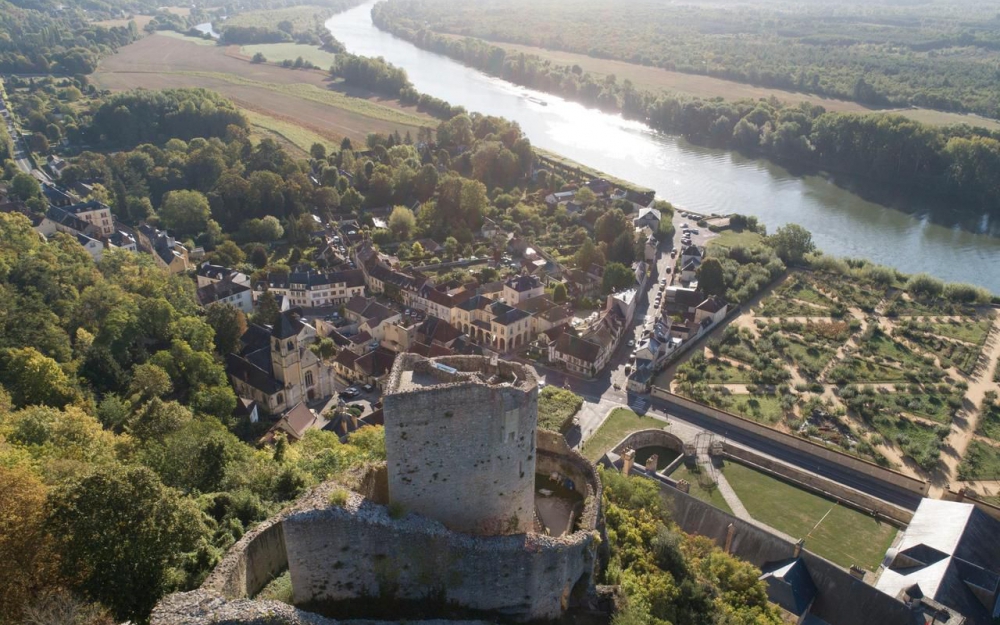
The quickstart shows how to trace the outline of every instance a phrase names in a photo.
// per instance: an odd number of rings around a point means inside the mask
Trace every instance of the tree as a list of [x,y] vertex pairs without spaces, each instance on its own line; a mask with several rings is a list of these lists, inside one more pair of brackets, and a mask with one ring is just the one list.
[[632,224],[621,209],[615,208],[607,212],[596,220],[594,229],[596,238],[599,242],[610,244],[622,233],[632,229]]
[[35,596],[44,588],[55,582],[56,567],[51,538],[44,531],[46,488],[40,479],[28,470],[26,464],[7,467],[0,465],[0,520],[0,562],[4,563],[4,575],[0,576],[0,621],[13,623],[20,622],[22,611]]
[[552,292],[552,297],[553,301],[557,303],[561,303],[565,302],[568,298],[567,288],[564,284],[560,282],[555,285]]
[[24,173],[18,173],[12,178],[9,188],[11,194],[21,200],[26,201],[32,198],[41,197],[41,188],[37,180],[28,174]]
[[794,264],[801,263],[805,255],[815,250],[810,231],[797,224],[789,224],[778,229],[768,238],[768,242],[774,249],[776,254],[787,264]]
[[275,296],[269,291],[265,291],[258,300],[256,313],[252,316],[252,322],[256,324],[265,325],[272,325],[277,322],[281,312]]
[[609,261],[623,264],[629,267],[635,261],[636,243],[633,231],[626,229],[616,236],[612,242],[608,247],[607,255]]
[[724,296],[726,292],[726,286],[725,277],[722,265],[717,258],[707,258],[702,262],[697,271],[697,275],[699,287],[707,296]]
[[388,219],[388,226],[396,241],[404,241],[409,240],[416,228],[416,220],[412,211],[404,206],[397,206],[393,210]]
[[19,407],[34,405],[44,405],[60,408],[73,401],[78,396],[69,378],[56,361],[42,354],[32,347],[14,349],[7,349],[0,351],[0,382],[10,393],[14,406]]
[[215,345],[217,353],[223,357],[238,350],[240,337],[246,332],[247,322],[245,314],[235,307],[215,302],[206,309],[206,321],[215,331]]
[[137,403],[147,401],[154,398],[160,398],[172,392],[173,385],[169,374],[162,367],[149,363],[144,363],[134,368],[131,382],[129,386],[129,393]]
[[267,60],[264,54],[260,52],[256,52],[253,56],[251,60],[252,63],[257,64],[266,63]]
[[459,247],[459,243],[455,237],[449,236],[445,241],[443,245],[444,251],[448,258],[454,259],[458,253]]
[[63,569],[69,578],[78,580],[77,587],[91,599],[107,606],[118,620],[132,620],[145,624],[154,605],[167,589],[174,568],[182,564],[183,553],[193,550],[198,539],[207,533],[199,511],[192,501],[183,498],[175,491],[165,487],[151,470],[145,467],[110,466],[97,469],[94,473],[68,483],[55,492],[50,503],[49,530],[59,543]]
[[419,242],[414,242],[411,248],[411,257],[414,259],[421,259],[426,253],[421,243]]
[[631,268],[619,263],[611,262],[605,268],[602,280],[602,288],[605,293],[613,293],[631,287],[635,284],[635,274]]
[[179,234],[191,235],[201,233],[206,229],[211,213],[209,204],[205,196],[201,192],[188,190],[180,190],[167,193],[160,211],[160,217],[163,224],[167,229]]
[[322,144],[317,142],[312,144],[310,148],[310,154],[312,158],[318,161],[325,160],[327,156],[327,152],[326,147]]
[[248,254],[250,262],[257,268],[264,268],[267,264],[269,260],[267,250],[263,245],[255,244],[248,247]]
[[585,208],[592,205],[598,200],[596,195],[589,187],[583,186],[575,193],[575,201]]
[[581,269],[586,270],[593,264],[603,265],[605,260],[601,251],[590,238],[586,238],[574,255],[574,264]]

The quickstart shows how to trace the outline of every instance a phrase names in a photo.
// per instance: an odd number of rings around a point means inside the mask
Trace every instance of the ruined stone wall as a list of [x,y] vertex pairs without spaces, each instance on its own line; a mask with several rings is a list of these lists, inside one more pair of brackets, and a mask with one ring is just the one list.
[[[422,369],[421,373],[440,377],[438,385],[397,390],[399,370],[395,368],[384,400],[386,445],[390,501],[410,511],[438,520],[454,530],[478,534],[520,533],[532,530],[534,521],[535,428],[537,423],[537,386],[534,378],[522,366],[503,363],[510,378],[516,375],[517,383],[491,384],[464,379],[449,380],[446,375],[427,367],[430,361],[424,360],[408,366]],[[484,358],[440,359],[461,369],[478,367],[487,362]],[[399,360],[407,367],[407,360],[404,355]]]
[[561,434],[544,430],[538,430],[537,435],[538,456],[536,469],[538,473],[547,475],[556,471],[572,479],[578,492],[584,496],[584,507],[577,524],[581,530],[601,529],[598,524],[601,518],[602,486],[597,475],[595,465],[569,446]]
[[302,508],[288,515],[283,522],[295,603],[306,607],[359,599],[428,602],[438,605],[457,605],[471,611],[494,612],[514,620],[555,619],[562,614],[575,587],[589,587],[593,572],[594,532],[583,531],[557,538],[534,534],[503,536],[472,536],[451,531],[438,522],[412,514],[395,519],[387,509],[352,493],[346,506],[322,505],[322,493],[313,508]]
[[286,548],[281,516],[265,521],[243,536],[228,552],[202,584],[202,588],[228,598],[239,598],[252,597],[273,579],[287,568]]

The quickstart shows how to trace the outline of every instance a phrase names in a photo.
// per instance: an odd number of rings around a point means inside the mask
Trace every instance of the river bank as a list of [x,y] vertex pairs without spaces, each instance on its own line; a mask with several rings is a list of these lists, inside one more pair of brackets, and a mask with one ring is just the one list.
[[517,121],[534,146],[618,178],[655,190],[659,197],[683,209],[705,214],[738,212],[757,216],[770,230],[794,221],[811,231],[818,246],[836,256],[864,258],[910,273],[926,272],[951,282],[971,282],[1000,293],[1000,273],[983,270],[1000,264],[1000,219],[957,222],[943,216],[934,203],[920,198],[881,197],[840,178],[812,174],[798,175],[775,163],[724,150],[693,145],[681,138],[658,133],[644,124],[489,76],[437,53],[426,51],[373,26],[371,14],[372,2],[337,15],[326,22],[327,29],[354,54],[378,57],[405,69],[416,90],[471,110]]

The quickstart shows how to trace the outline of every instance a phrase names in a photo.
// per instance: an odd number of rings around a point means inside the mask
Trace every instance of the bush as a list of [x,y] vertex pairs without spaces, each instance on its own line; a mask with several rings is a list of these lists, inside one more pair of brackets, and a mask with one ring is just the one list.
[[349,493],[345,488],[339,487],[330,493],[328,501],[331,506],[338,507],[343,507],[347,504],[349,497]]

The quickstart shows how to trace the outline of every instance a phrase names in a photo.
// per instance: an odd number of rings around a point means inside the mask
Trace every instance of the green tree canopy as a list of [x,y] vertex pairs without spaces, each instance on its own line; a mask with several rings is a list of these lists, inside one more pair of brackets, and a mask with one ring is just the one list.
[[169,192],[164,198],[163,206],[160,211],[160,219],[165,227],[179,235],[191,235],[200,233],[205,230],[211,214],[209,203],[204,195],[198,191],[181,190]]

